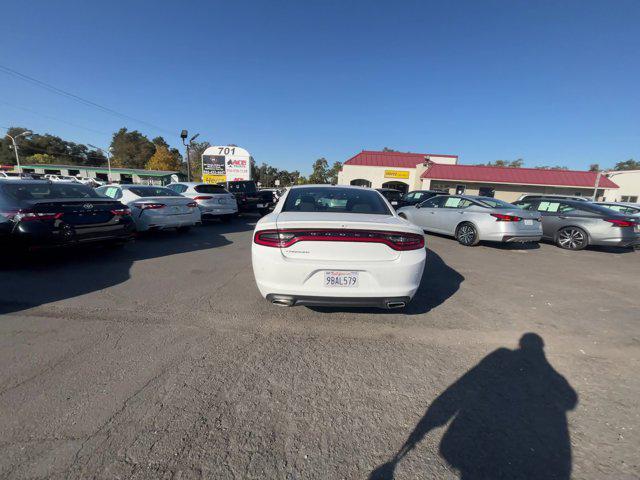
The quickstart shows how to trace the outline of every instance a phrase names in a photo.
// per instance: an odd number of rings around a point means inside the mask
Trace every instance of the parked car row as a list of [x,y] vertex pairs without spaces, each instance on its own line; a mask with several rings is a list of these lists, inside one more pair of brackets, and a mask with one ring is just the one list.
[[463,245],[473,246],[481,241],[512,242],[535,242],[543,239],[553,242],[563,249],[580,250],[590,245],[633,247],[640,245],[640,217],[635,207],[616,204],[600,204],[587,201],[554,196],[527,195],[512,204],[491,197],[441,194],[413,206],[403,207],[398,210],[398,215],[419,226],[426,231],[453,236]]
[[204,219],[219,219],[226,222],[239,213],[235,196],[219,186],[200,183],[174,183],[166,187],[143,185],[130,185],[112,184],[94,188],[76,181],[28,180],[0,180],[0,230],[1,240],[15,246],[29,248],[75,245],[80,243],[97,242],[115,245],[122,245],[132,238],[135,232],[173,228],[183,232],[200,223]]

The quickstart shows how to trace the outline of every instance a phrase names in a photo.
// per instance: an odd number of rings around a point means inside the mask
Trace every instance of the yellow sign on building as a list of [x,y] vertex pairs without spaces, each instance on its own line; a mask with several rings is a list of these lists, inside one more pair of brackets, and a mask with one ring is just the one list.
[[406,179],[410,178],[409,177],[410,172],[408,171],[394,170],[385,170],[384,175],[385,178]]

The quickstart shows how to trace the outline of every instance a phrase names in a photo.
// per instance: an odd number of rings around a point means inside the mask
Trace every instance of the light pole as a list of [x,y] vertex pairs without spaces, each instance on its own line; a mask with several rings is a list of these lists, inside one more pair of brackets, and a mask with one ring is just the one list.
[[9,137],[12,141],[13,146],[15,154],[18,173],[21,174],[22,172],[20,164],[19,156],[18,151],[18,147],[16,143],[16,139],[20,137],[32,134],[33,132],[27,130],[19,134],[14,137],[8,134],[8,132],[6,136]]
[[104,149],[91,144],[86,145],[90,147],[103,152],[106,153],[107,160],[108,164],[108,182],[111,182],[111,165],[110,161],[112,149],[112,147],[107,148],[109,149]]
[[186,148],[187,158],[187,179],[190,183],[191,179],[191,175],[190,154],[190,148],[192,143],[199,135],[199,133],[191,137],[187,144],[186,140],[188,136],[188,130],[182,130],[180,135],[183,144]]

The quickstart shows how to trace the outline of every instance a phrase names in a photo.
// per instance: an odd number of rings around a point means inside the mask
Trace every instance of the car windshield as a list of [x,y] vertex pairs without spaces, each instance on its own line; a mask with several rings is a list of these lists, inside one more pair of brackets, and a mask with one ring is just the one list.
[[485,205],[491,208],[500,209],[508,209],[521,208],[515,205],[501,200],[490,197],[476,197],[476,200]]
[[81,184],[54,184],[46,182],[40,183],[18,184],[8,184],[3,186],[3,190],[10,196],[19,200],[27,200],[77,198],[100,198],[100,195],[91,188]]
[[161,187],[148,187],[132,187],[127,190],[131,191],[134,194],[140,197],[148,197],[171,196],[181,196],[174,191],[167,188]]
[[292,189],[288,195],[282,210],[284,212],[292,211],[309,212],[359,213],[386,215],[392,214],[378,192],[370,190],[334,187],[310,187]]
[[194,190],[199,193],[218,194],[225,194],[229,193],[225,188],[219,185],[207,184],[202,185],[198,185],[194,187]]

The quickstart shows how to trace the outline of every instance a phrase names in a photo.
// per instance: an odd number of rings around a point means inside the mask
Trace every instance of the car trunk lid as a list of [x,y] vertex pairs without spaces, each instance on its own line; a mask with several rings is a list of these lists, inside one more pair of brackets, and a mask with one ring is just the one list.
[[416,230],[399,218],[392,216],[369,214],[334,213],[316,212],[282,212],[277,215],[276,224],[278,232],[291,232],[300,236],[301,240],[281,249],[282,255],[288,258],[319,261],[330,260],[355,262],[392,261],[401,256],[401,252],[380,241],[384,232],[393,232],[415,234]]
[[40,218],[53,220],[55,218],[49,218],[50,214],[56,214],[55,219],[59,219],[65,223],[76,226],[98,224],[109,222],[114,216],[113,210],[123,210],[123,205],[117,201],[94,198],[73,199],[53,200],[40,201],[33,200],[26,203],[26,211],[30,211],[40,216]]

